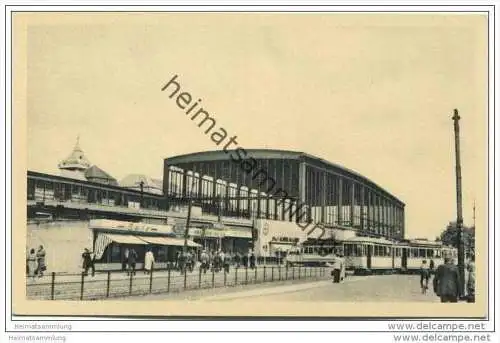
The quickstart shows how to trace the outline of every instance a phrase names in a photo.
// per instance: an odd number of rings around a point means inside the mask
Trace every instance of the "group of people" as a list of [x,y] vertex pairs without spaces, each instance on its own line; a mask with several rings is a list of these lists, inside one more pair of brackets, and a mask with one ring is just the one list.
[[182,252],[179,252],[176,259],[176,268],[182,272],[187,271],[192,272],[197,262],[199,262],[200,270],[205,274],[208,270],[212,270],[217,273],[223,269],[225,273],[229,273],[230,267],[232,265],[237,268],[242,266],[254,269],[256,266],[256,258],[254,252],[249,252],[248,254],[232,253],[226,253],[222,250],[216,251],[210,251],[204,250],[200,253],[198,258],[196,258],[196,254],[188,251],[185,256]]
[[46,259],[46,252],[43,246],[41,244],[36,252],[34,248],[30,249],[29,253],[26,260],[26,271],[29,277],[34,280],[36,276],[43,277],[43,273],[47,270]]
[[138,255],[134,248],[130,248],[132,249],[125,249],[123,258],[122,263],[122,270],[125,270],[127,273],[127,275],[136,275],[136,266]]
[[[462,285],[458,267],[450,256],[444,256],[444,263],[435,269],[434,262],[432,259],[428,265],[426,260],[423,261],[420,270],[420,284],[422,293],[426,293],[431,276],[433,275],[433,289],[435,294],[440,298],[441,302],[445,303],[449,302],[454,303],[458,302],[461,295]],[[475,269],[474,256],[471,256],[466,266],[468,274],[466,281],[466,297],[468,302],[475,302]]]

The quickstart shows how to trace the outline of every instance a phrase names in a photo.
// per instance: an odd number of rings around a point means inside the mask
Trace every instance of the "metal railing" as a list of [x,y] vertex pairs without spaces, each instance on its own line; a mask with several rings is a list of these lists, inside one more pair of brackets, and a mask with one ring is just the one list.
[[58,274],[53,272],[41,278],[27,278],[27,298],[34,300],[93,300],[134,295],[141,295],[178,292],[190,290],[226,287],[293,280],[316,280],[330,277],[326,267],[297,267],[275,266],[259,266],[255,268],[230,268],[229,272],[212,270],[203,270],[199,268],[183,273],[173,269],[161,270],[154,270],[148,274],[141,270],[131,273],[121,271],[97,272],[94,276],[82,274]]

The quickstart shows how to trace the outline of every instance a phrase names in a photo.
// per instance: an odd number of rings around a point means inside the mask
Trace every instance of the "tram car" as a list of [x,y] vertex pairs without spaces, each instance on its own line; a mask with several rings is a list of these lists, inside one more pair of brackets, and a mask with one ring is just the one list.
[[308,266],[312,267],[321,266],[325,266],[334,262],[335,258],[335,254],[339,254],[342,253],[343,247],[333,242],[315,241],[309,242],[307,241],[289,250],[285,259],[287,266]]
[[396,256],[396,252],[401,252],[401,247],[397,245],[393,242],[382,238],[365,237],[361,236],[357,236],[343,241],[344,249],[344,255],[346,267],[346,270],[351,270],[355,272],[355,274],[367,274],[379,272],[386,272],[395,270],[400,268],[400,264]]
[[415,239],[413,240],[409,240],[403,250],[402,261],[402,272],[414,273],[418,272],[424,260],[429,265],[432,260],[434,263],[434,270],[439,265],[444,263],[444,256],[449,256],[455,260],[457,257],[457,249],[443,245],[441,242],[434,242],[425,240]]
[[425,259],[429,265],[431,260],[434,262],[435,268],[444,262],[444,256],[450,256],[455,259],[457,255],[457,250],[451,247],[445,246],[440,242],[433,242],[425,240],[410,240],[401,242],[391,241],[380,238],[357,236],[343,241],[346,266],[346,270],[352,270],[356,274],[389,273],[397,272],[408,273],[413,273],[417,272]]

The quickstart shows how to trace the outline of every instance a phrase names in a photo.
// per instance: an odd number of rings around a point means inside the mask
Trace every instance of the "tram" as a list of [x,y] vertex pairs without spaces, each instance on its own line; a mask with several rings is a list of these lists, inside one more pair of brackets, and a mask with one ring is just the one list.
[[379,238],[357,236],[343,241],[346,265],[346,269],[354,271],[357,274],[367,274],[383,272],[388,273],[398,272],[407,273],[413,273],[419,270],[424,259],[428,262],[433,261],[435,268],[444,262],[444,256],[449,256],[456,259],[457,253],[457,249],[443,245],[441,242],[433,242],[425,240],[390,241],[385,239]]
[[344,241],[344,250],[346,269],[348,270],[352,270],[356,273],[363,274],[374,272],[379,272],[392,271],[399,268],[396,255],[399,254],[401,247],[396,245],[391,241],[385,239],[368,237],[357,236]]
[[311,266],[309,267],[325,266],[333,263],[335,259],[335,255],[338,255],[342,253],[342,246],[330,240],[308,240],[289,250],[285,260],[287,266]]
[[408,241],[407,245],[403,251],[402,262],[402,270],[412,274],[419,270],[423,260],[426,260],[429,264],[431,260],[434,261],[435,269],[439,265],[444,263],[444,256],[449,256],[455,259],[457,258],[457,249],[444,245],[440,242],[434,242],[425,240],[416,239]]

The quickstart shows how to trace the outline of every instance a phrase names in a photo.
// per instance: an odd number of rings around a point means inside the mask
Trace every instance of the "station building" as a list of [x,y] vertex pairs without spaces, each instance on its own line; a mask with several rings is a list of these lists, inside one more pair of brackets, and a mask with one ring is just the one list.
[[368,178],[342,166],[302,152],[261,149],[245,150],[241,149],[200,152],[167,158],[164,161],[163,192],[170,206],[190,201],[202,208],[202,212],[227,216],[248,218],[253,220],[256,240],[255,250],[269,253],[273,250],[272,246],[290,246],[309,237],[319,238],[314,229],[321,228],[321,238],[342,239],[359,234],[392,239],[403,239],[405,234],[404,217],[405,204],[395,196]]

